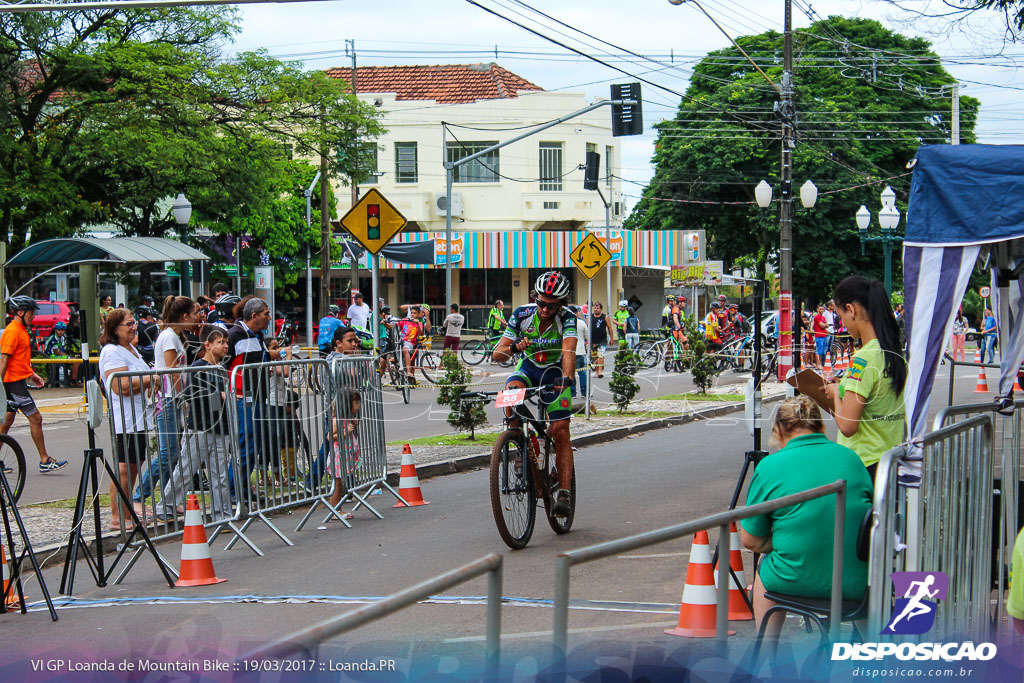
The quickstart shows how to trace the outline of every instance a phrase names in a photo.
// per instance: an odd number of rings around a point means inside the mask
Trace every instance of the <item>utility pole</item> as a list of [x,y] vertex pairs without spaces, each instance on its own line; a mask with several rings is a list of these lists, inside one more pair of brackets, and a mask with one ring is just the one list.
[[320,172],[320,201],[321,223],[320,258],[320,285],[319,318],[325,317],[328,313],[330,302],[330,272],[331,232],[329,202],[328,160],[325,151],[321,149]]
[[792,311],[793,292],[792,223],[792,150],[795,145],[795,111],[792,64],[792,0],[785,0],[784,29],[784,68],[781,87],[781,99],[778,110],[782,123],[781,160],[780,248],[779,358],[778,363],[779,378],[783,380],[793,364],[794,339],[792,335],[793,326]]
[[[351,59],[351,85],[353,97],[357,95],[357,61],[354,43],[354,39],[346,39],[346,53],[350,55]],[[351,206],[354,207],[358,200],[358,167],[353,163],[353,172],[350,178],[351,200]],[[353,254],[350,254],[353,258],[351,263],[352,275],[352,287],[359,289],[359,265]],[[358,142],[356,140],[352,158],[354,159],[359,156]],[[377,293],[373,291],[372,295],[373,299],[372,303],[376,302]],[[371,297],[366,297],[364,292],[364,299]],[[350,302],[351,300],[351,290],[350,292]]]

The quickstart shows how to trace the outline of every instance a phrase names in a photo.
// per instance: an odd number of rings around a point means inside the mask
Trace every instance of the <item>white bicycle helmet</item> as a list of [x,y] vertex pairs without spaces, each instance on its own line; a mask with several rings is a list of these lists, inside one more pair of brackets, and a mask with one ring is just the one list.
[[535,290],[540,294],[564,300],[568,297],[570,289],[570,283],[568,278],[563,274],[557,271],[548,271],[539,276],[535,282]]

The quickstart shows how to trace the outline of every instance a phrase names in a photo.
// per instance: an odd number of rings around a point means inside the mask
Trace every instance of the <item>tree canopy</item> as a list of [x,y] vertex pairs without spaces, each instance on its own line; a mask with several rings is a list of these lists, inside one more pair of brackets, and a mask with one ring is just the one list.
[[[872,229],[876,234],[880,192],[888,183],[897,193],[897,206],[904,215],[911,177],[906,165],[921,144],[946,144],[951,136],[951,78],[926,41],[893,33],[874,20],[831,17],[793,35],[797,144],[793,152],[793,181],[794,293],[817,300],[828,298],[834,284],[847,275],[860,271],[880,278],[883,266],[880,246],[871,243],[862,257],[854,215],[862,203],[872,212]],[[710,53],[698,64],[675,118],[656,125],[655,174],[625,225],[640,229],[706,229],[710,256],[731,264],[752,259],[776,263],[779,238],[777,201],[766,211],[754,203],[754,188],[762,178],[774,187],[774,200],[779,198],[781,123],[774,110],[779,94],[734,47]],[[783,35],[769,32],[736,40],[776,85],[782,80]],[[964,143],[973,142],[978,100],[960,97],[960,137]],[[814,209],[801,208],[799,187],[809,179],[820,189]]]
[[337,149],[366,149],[360,141],[382,134],[376,109],[358,101],[343,82],[295,64],[285,64],[261,52],[242,53],[228,60],[220,52],[238,30],[238,15],[235,9],[219,7],[3,14],[0,18],[0,181],[5,189],[0,201],[0,235],[15,251],[30,241],[69,235],[91,225],[113,225],[121,234],[137,236],[176,235],[178,229],[169,213],[169,199],[183,191],[193,204],[192,224],[224,235],[246,234],[278,264],[307,243],[319,244],[319,229],[306,229],[302,191],[309,183],[323,154],[330,172],[349,176],[366,163],[358,154],[337,155]]

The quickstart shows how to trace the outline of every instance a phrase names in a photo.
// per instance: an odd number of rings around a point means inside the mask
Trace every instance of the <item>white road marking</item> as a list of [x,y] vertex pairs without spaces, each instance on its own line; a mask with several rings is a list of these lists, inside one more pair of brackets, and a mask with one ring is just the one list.
[[[571,634],[606,632],[642,629],[649,629],[671,627],[679,625],[677,620],[666,622],[652,622],[637,624],[577,628],[567,630]],[[551,630],[541,631],[516,633],[512,634],[502,633],[501,639],[519,639],[544,637],[549,638],[553,635]],[[445,643],[476,642],[484,642],[487,636],[472,636],[446,639],[441,642]]]

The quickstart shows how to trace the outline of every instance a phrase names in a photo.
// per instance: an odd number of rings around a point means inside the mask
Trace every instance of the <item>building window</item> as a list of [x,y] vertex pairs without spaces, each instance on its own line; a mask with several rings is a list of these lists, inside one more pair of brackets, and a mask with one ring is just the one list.
[[[378,148],[375,142],[355,143],[354,147],[339,146],[336,151],[337,157],[337,163],[341,172],[349,171],[357,184],[377,184],[379,175],[378,170]],[[354,153],[357,157],[354,164],[349,164],[349,155]]]
[[541,142],[539,149],[539,165],[540,191],[562,191],[563,187],[562,178],[562,142]]
[[613,173],[612,175],[613,161],[613,146],[605,146],[605,167],[606,185],[611,188]]
[[396,165],[395,178],[395,183],[414,183],[418,182],[417,164],[417,142],[395,142],[395,161]]
[[548,210],[559,209],[560,203],[556,201],[543,201],[543,208]]
[[[453,182],[460,183],[478,183],[499,182],[500,169],[499,164],[499,150],[493,150],[485,155],[461,166],[456,166],[453,170]],[[497,141],[484,141],[480,142],[448,142],[446,150],[446,161],[455,162],[461,159],[477,153],[497,144]]]

